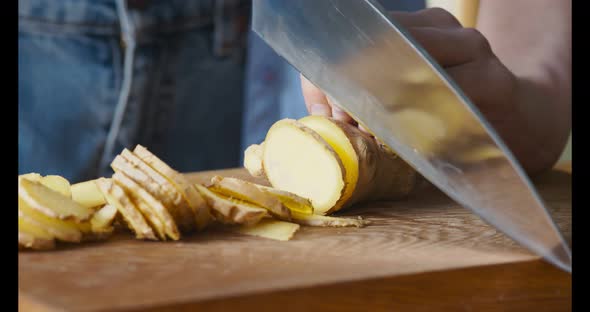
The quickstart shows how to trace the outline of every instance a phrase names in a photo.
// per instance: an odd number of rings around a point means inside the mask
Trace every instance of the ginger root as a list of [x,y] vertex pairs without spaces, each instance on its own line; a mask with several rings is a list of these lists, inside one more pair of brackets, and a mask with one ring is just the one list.
[[337,217],[326,216],[314,214],[312,215],[304,215],[296,213],[293,216],[292,222],[299,224],[308,226],[321,227],[355,227],[362,228],[372,223],[370,221],[361,219],[360,217],[357,219]]
[[163,176],[168,179],[170,183],[174,185],[178,191],[182,196],[190,208],[195,219],[195,226],[200,230],[206,227],[211,220],[209,208],[204,199],[196,189],[186,180],[185,176],[172,168],[146,148],[140,145],[137,145],[133,152],[135,154],[142,160]]
[[268,216],[267,210],[265,208],[244,201],[211,191],[206,187],[195,183],[195,188],[199,191],[209,205],[213,216],[218,221],[225,224],[235,224],[252,225],[257,223],[263,218]]
[[83,206],[88,208],[99,207],[106,204],[106,200],[96,184],[95,180],[91,180],[73,184],[71,187],[71,196],[73,200],[77,202]]
[[114,206],[121,214],[128,225],[135,233],[137,239],[141,239],[158,240],[152,229],[141,213],[136,209],[134,204],[126,192],[118,184],[111,180],[102,178],[99,178],[96,182],[99,189],[103,192],[108,204]]
[[278,122],[269,130],[265,142],[248,147],[245,164],[251,175],[265,177],[271,182],[271,187],[235,178],[215,176],[208,185],[193,184],[181,173],[175,170],[140,144],[132,151],[125,149],[110,164],[115,173],[109,178],[104,177],[71,185],[65,178],[58,176],[42,176],[36,173],[19,175],[19,249],[53,250],[59,242],[76,243],[107,238],[121,226],[134,232],[137,239],[150,240],[179,240],[183,234],[202,229],[212,223],[229,224],[238,233],[283,241],[291,240],[301,226],[340,227],[362,227],[370,223],[361,219],[331,217],[326,214],[365,200],[398,198],[411,191],[416,173],[393,153],[356,128],[333,120],[319,117],[308,117],[298,121],[286,119]]
[[245,201],[263,208],[267,209],[269,213],[277,218],[277,219],[289,221],[291,217],[291,212],[283,203],[280,199],[260,189],[253,183],[234,178],[226,178],[219,176],[214,176],[211,180],[211,185],[207,187],[213,191],[230,197]]
[[391,150],[380,144],[374,139],[353,126],[333,119],[317,116],[309,116],[300,120],[284,119],[277,122],[270,128],[263,144],[255,145],[245,156],[244,165],[251,174],[263,174],[274,188],[296,194],[311,201],[315,214],[325,215],[360,202],[374,200],[391,200],[400,198],[408,194],[413,188],[417,179],[417,173]]
[[294,223],[270,219],[264,219],[253,225],[243,225],[236,228],[235,231],[242,234],[262,237],[274,240],[283,241],[289,241],[299,229],[301,225]]

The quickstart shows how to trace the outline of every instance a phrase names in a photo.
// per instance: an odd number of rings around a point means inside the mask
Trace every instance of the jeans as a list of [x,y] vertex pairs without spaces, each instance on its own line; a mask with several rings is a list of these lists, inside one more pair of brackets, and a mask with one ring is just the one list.
[[[123,148],[143,144],[180,172],[239,166],[244,79],[244,49],[236,48],[232,55],[217,55],[214,50],[216,39],[213,1],[155,1],[147,8],[124,6],[122,1],[95,0],[91,1],[69,0],[52,1],[36,0],[20,0],[19,5],[19,104],[19,174],[30,172],[61,175],[74,182],[110,175],[109,163]],[[113,126],[118,117],[121,127]]]

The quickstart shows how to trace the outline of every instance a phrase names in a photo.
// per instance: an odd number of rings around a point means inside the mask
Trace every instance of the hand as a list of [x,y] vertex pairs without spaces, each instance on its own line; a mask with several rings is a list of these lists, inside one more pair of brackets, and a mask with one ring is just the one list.
[[[443,9],[432,8],[416,12],[408,13],[397,12],[392,14],[393,18],[406,28],[410,33],[447,72],[458,84],[491,122],[502,120],[504,116],[513,112],[517,79],[500,61],[493,53],[489,43],[479,31],[471,28],[463,28],[453,15]],[[301,75],[302,89],[309,114],[323,115],[347,122],[354,123],[353,119],[336,106],[331,104],[322,91],[317,88]]]
[[[409,32],[447,72],[486,117],[529,172],[543,170],[554,161],[555,156],[544,151],[547,156],[539,157],[539,146],[531,140],[539,131],[530,126],[532,117],[536,112],[531,112],[531,99],[535,98],[537,111],[540,109],[539,98],[543,91],[526,79],[520,79],[504,65],[494,53],[487,39],[476,29],[462,27],[453,15],[441,8],[432,8],[416,12],[406,13],[399,12],[391,13],[394,19],[406,28]],[[302,89],[308,111],[311,115],[323,115],[354,124],[353,119],[336,106],[330,103],[329,99],[317,88],[301,75]]]

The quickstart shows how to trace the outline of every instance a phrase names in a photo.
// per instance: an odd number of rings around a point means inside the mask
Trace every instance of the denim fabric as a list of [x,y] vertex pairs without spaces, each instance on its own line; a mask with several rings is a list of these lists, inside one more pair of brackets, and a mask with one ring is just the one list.
[[[153,1],[145,8],[127,7],[126,12],[133,27],[135,43],[128,96],[120,130],[117,134],[112,155],[103,155],[110,160],[125,147],[129,148],[139,143],[146,146],[178,170],[189,171],[239,166],[244,69],[242,49],[228,50],[214,23],[216,16],[214,1],[170,1]],[[111,172],[109,168],[100,168],[99,163],[121,93],[124,76],[124,45],[121,40],[120,13],[114,1],[98,0],[87,1],[75,0],[19,0],[19,173],[32,172],[62,175],[74,182],[106,175]],[[223,56],[215,51],[215,46],[225,47]]]
[[[62,175],[74,182],[110,175],[110,168],[100,165],[101,159],[110,160],[124,148],[131,148],[136,144],[143,144],[181,172],[240,166],[244,149],[250,144],[261,142],[271,124],[281,118],[300,118],[306,114],[297,72],[279,57],[255,35],[250,34],[246,68],[244,62],[244,28],[249,10],[249,0],[145,0],[145,7],[129,6],[123,10],[117,7],[116,0],[19,0],[19,173],[33,172]],[[424,1],[381,0],[388,10],[414,10],[424,7]],[[112,131],[117,108],[122,108],[120,131]],[[109,132],[113,133],[114,143],[111,154],[104,151]],[[121,30],[127,18],[130,28],[124,35]]]
[[[253,32],[250,36],[246,78],[247,83],[242,138],[242,150],[252,144],[256,144],[263,141],[267,131],[276,120],[284,118],[291,118],[296,119],[304,117],[307,113],[300,87],[299,73],[278,55],[256,35]],[[424,9],[426,5],[424,0],[378,0],[386,10],[393,11],[413,11]]]

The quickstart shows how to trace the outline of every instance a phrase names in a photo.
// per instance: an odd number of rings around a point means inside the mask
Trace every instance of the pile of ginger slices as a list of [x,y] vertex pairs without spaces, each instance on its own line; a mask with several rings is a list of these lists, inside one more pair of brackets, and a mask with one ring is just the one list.
[[291,240],[302,225],[306,226],[339,227],[362,227],[368,224],[367,220],[325,216],[314,213],[314,208],[309,200],[289,192],[231,177],[214,176],[208,184],[192,183],[185,175],[173,169],[143,146],[138,145],[131,151],[125,148],[110,164],[115,173],[109,178],[104,177],[71,185],[67,179],[56,175],[43,176],[36,173],[19,175],[19,249],[47,250],[56,248],[57,243],[79,243],[107,239],[116,231],[131,231],[139,240],[176,241],[187,235],[196,234],[214,224],[222,224],[239,233],[283,241]]

